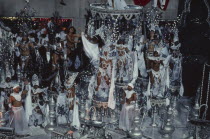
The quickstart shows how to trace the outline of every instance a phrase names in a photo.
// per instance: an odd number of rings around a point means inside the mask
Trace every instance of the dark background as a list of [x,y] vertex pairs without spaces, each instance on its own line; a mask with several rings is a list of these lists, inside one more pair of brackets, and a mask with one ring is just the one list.
[[[196,94],[198,88],[201,84],[202,80],[204,63],[206,62],[210,65],[210,28],[206,20],[208,15],[208,10],[204,2],[204,0],[192,0],[190,8],[190,12],[186,14],[186,24],[181,24],[179,28],[180,32],[179,36],[181,44],[182,44],[181,51],[184,57],[183,62],[183,82],[184,88],[185,90],[184,95],[188,97],[194,97]],[[203,91],[203,95],[202,104],[206,102],[205,98],[207,97],[207,87],[210,68],[206,66]],[[185,0],[179,0],[179,8],[178,13],[179,15],[183,11],[184,5]],[[207,116],[207,120],[210,120],[210,109],[208,109]],[[208,106],[210,106],[210,101],[208,101]],[[209,4],[210,6],[210,2],[209,0]],[[203,112],[203,110],[200,111]]]
[[[206,6],[203,0],[192,0],[190,8],[190,13],[186,14],[186,24],[181,24],[180,28],[179,26],[180,34],[179,34],[181,45],[182,43],[181,51],[184,57],[183,62],[183,81],[185,89],[185,96],[195,96],[196,91],[198,87],[201,82],[203,67],[204,62],[206,62],[210,63],[210,40],[207,35],[209,32],[209,26],[207,22],[206,23],[206,19],[208,15],[208,11]],[[184,5],[185,0],[180,0],[179,3],[179,15],[183,11]]]

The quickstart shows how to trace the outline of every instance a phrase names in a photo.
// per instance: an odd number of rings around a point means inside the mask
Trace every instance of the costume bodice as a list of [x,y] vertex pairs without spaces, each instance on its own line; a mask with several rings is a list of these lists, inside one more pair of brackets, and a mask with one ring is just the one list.
[[21,101],[22,97],[21,96],[22,93],[21,92],[17,93],[13,92],[12,94],[9,94],[14,97],[16,101]]

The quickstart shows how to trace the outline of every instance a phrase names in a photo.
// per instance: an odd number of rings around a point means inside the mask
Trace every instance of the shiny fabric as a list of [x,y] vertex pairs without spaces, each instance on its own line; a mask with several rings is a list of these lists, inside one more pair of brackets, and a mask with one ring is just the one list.
[[132,126],[132,123],[134,119],[134,110],[135,106],[134,103],[136,102],[132,102],[129,104],[125,103],[122,108],[120,115],[119,124],[119,128],[124,130],[125,131],[130,131]]
[[33,111],[32,106],[32,102],[31,89],[31,85],[29,84],[27,85],[26,86],[26,90],[28,91],[27,94],[25,101],[25,111],[27,122],[29,122],[29,118],[32,114],[32,109]]
[[94,44],[90,42],[88,41],[90,40],[87,40],[84,33],[82,33],[82,40],[84,48],[83,48],[85,52],[86,55],[90,58],[91,62],[96,68],[98,67],[99,59],[99,51],[98,44]]
[[44,122],[44,116],[43,115],[38,113],[34,110],[33,109],[32,114],[29,119],[29,125],[32,126],[36,126],[34,127],[42,125]]
[[57,122],[59,124],[66,124],[67,122],[67,115],[66,115],[68,110],[67,103],[67,98],[65,93],[61,93],[58,95],[56,107]]
[[25,113],[23,108],[22,106],[20,107],[12,107],[12,110],[14,114],[12,117],[12,121],[11,128],[12,126],[15,130],[15,133],[18,135],[25,135],[29,134],[29,130],[28,123],[26,119]]
[[79,103],[79,101],[76,96],[75,94],[74,108],[73,111],[73,121],[71,125],[77,129],[81,128],[80,127],[79,113],[79,111],[78,104],[75,103]]

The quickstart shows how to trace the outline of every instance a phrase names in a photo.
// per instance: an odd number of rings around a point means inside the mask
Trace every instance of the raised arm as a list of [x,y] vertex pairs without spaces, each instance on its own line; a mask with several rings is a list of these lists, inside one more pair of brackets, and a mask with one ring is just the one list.
[[15,97],[11,96],[9,98],[9,108],[13,107],[12,106],[13,100],[14,102],[14,98]]
[[99,40],[100,36],[96,35],[98,36],[93,36],[92,38],[88,35],[86,34],[85,36],[87,40],[88,40],[92,43],[94,44],[98,44],[100,39]]
[[22,94],[21,95],[22,98],[25,98],[27,94],[28,91],[27,90],[23,90]]
[[124,104],[125,103],[126,95],[125,91],[123,89],[123,94],[121,104]]
[[77,37],[79,37],[77,38],[81,37],[81,34],[75,34],[72,36]]
[[97,75],[97,87],[95,89],[97,92],[101,83],[101,73],[100,71]]

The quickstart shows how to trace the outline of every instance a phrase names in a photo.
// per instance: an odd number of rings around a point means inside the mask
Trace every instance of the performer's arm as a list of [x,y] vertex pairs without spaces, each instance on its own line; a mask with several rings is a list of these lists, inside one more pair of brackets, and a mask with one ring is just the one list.
[[148,70],[152,70],[151,69],[153,66],[153,62],[152,61],[148,59]]
[[9,108],[13,107],[12,106],[12,102],[13,104],[14,99],[11,95],[9,98]]
[[106,82],[107,85],[111,84],[110,83],[110,79],[108,75],[107,74],[104,78]]
[[125,49],[126,53],[129,53],[131,51],[126,47]]
[[27,90],[23,90],[25,91],[22,91],[21,97],[24,98],[26,97],[28,91]]
[[98,91],[99,87],[101,83],[101,73],[100,71],[97,75],[97,86],[95,90]]
[[74,37],[78,37],[78,38],[82,36],[79,34],[74,34]]
[[133,95],[133,101],[136,101],[137,100],[137,96],[135,92]]
[[154,84],[154,80],[153,75],[151,70],[149,73],[150,82],[152,86]]
[[72,43],[78,43],[78,41],[75,41],[73,38],[73,41],[69,35],[67,35],[67,41],[68,41]]
[[99,43],[99,40],[100,36],[96,35],[98,36],[93,36],[92,38],[88,35],[86,34],[85,36],[87,40],[88,40],[92,43],[97,44]]

